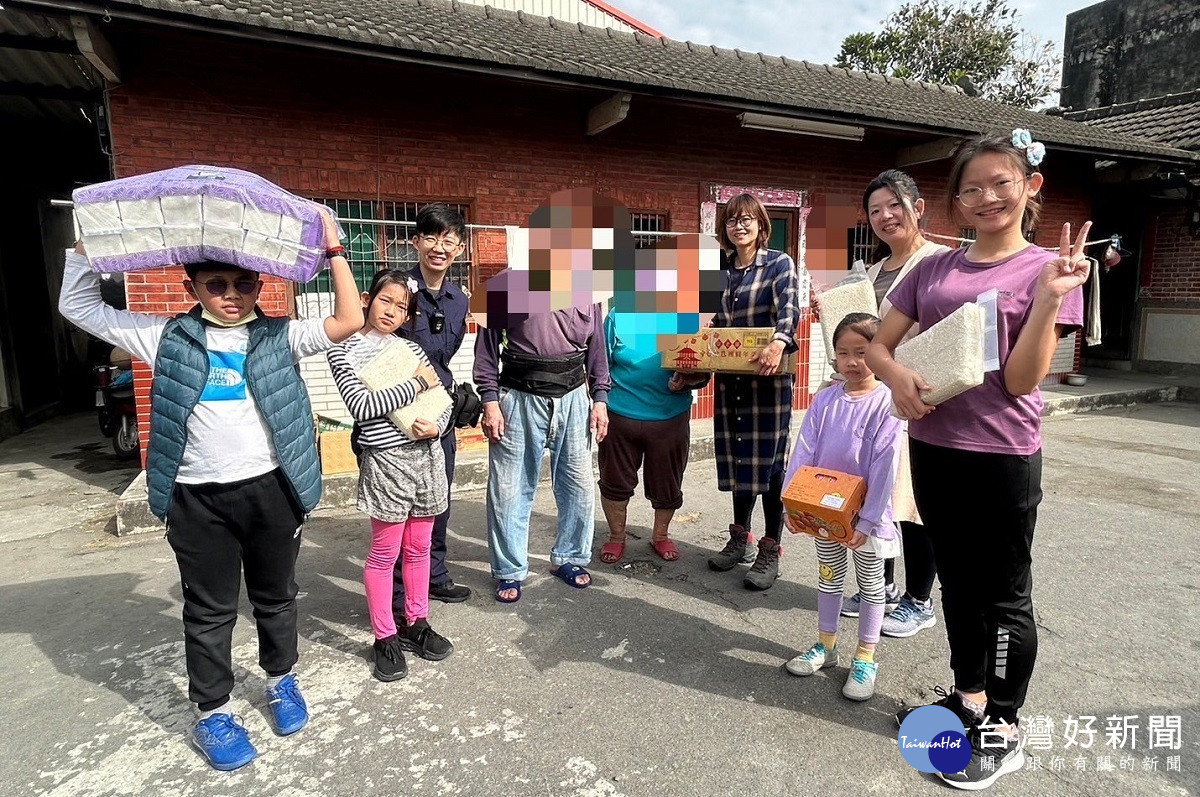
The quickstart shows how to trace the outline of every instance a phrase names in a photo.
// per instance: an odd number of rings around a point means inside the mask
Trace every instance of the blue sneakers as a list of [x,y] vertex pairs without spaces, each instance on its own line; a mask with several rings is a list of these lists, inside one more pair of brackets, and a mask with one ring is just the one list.
[[256,758],[257,752],[251,743],[245,727],[231,714],[218,713],[196,723],[193,729],[191,740],[214,768],[221,771],[229,771],[237,769],[249,763]]
[[266,692],[269,699],[269,705],[275,730],[278,735],[287,736],[300,730],[308,723],[308,710],[304,699],[299,690],[297,678],[294,674],[288,674],[274,689],[268,688]]
[[[841,616],[855,618],[860,615],[861,595],[857,591],[854,595],[844,598],[840,612]],[[898,588],[895,584],[885,585],[885,614],[890,613],[897,608],[901,600],[901,595]]]
[[898,638],[905,638],[910,637],[922,630],[936,625],[936,620],[931,601],[920,603],[905,595],[897,608],[883,619],[881,633],[886,636]]

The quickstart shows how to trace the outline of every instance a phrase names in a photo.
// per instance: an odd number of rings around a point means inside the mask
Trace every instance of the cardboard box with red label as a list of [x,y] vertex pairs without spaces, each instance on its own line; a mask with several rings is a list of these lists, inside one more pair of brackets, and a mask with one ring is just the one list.
[[789,529],[796,533],[797,529],[818,539],[845,544],[854,537],[854,525],[866,495],[865,481],[860,477],[833,470],[811,467],[802,467],[784,489],[782,499],[785,510],[790,520]]
[[[706,328],[695,334],[662,336],[667,339],[662,351],[662,367],[671,370],[735,373],[754,373],[758,366],[749,359],[769,344],[774,336],[774,328]],[[778,374],[794,374],[796,370],[796,354],[785,354],[781,360]]]

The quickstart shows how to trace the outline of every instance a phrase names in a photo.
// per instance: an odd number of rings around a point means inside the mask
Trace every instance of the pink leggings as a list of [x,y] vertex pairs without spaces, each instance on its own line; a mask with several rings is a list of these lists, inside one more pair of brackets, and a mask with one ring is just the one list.
[[363,576],[370,621],[376,639],[384,639],[397,633],[392,607],[394,570],[398,557],[403,554],[402,573],[405,590],[405,617],[409,624],[428,616],[428,597],[431,536],[435,517],[410,517],[403,523],[388,523],[372,518],[372,544],[365,563]]

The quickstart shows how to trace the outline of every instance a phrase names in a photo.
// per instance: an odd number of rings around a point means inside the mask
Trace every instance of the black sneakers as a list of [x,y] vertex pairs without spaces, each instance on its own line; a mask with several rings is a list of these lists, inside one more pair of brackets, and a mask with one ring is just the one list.
[[[939,695],[940,699],[928,705],[944,707],[952,711],[962,721],[964,728],[968,729],[982,721],[983,717],[974,713],[971,709],[967,708],[958,692],[952,689],[948,692],[941,686],[934,686],[934,693]],[[913,711],[924,706],[907,706],[900,709],[895,716],[899,727],[903,722]]]
[[374,676],[381,681],[390,682],[402,679],[407,675],[407,664],[397,636],[394,635],[383,640],[377,640],[373,645],[375,663]]
[[439,661],[448,657],[454,650],[452,643],[448,640],[434,631],[429,625],[427,620],[423,618],[410,625],[405,624],[399,628],[398,638],[400,647],[430,661]]
[[429,599],[436,600],[446,603],[457,603],[466,601],[472,593],[469,587],[455,584],[452,579],[440,584],[430,584],[429,589]]
[[956,773],[940,773],[941,779],[950,786],[963,790],[982,790],[988,788],[1000,777],[1022,770],[1026,762],[1020,737],[1008,739],[1003,732],[992,730],[993,726],[972,725],[966,732],[972,748],[971,757],[965,769]]

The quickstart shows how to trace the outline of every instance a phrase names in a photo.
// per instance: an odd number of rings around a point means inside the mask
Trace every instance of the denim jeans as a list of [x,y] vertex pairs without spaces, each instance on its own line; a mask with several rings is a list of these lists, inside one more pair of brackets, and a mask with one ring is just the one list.
[[528,574],[528,536],[533,502],[539,479],[543,453],[549,449],[552,483],[557,509],[557,537],[550,556],[554,568],[564,564],[586,565],[590,561],[595,522],[595,480],[592,467],[590,421],[591,403],[586,383],[560,398],[549,398],[513,389],[502,389],[499,402],[506,429],[500,441],[489,444],[489,473],[486,505],[490,560],[494,579],[523,581]]

